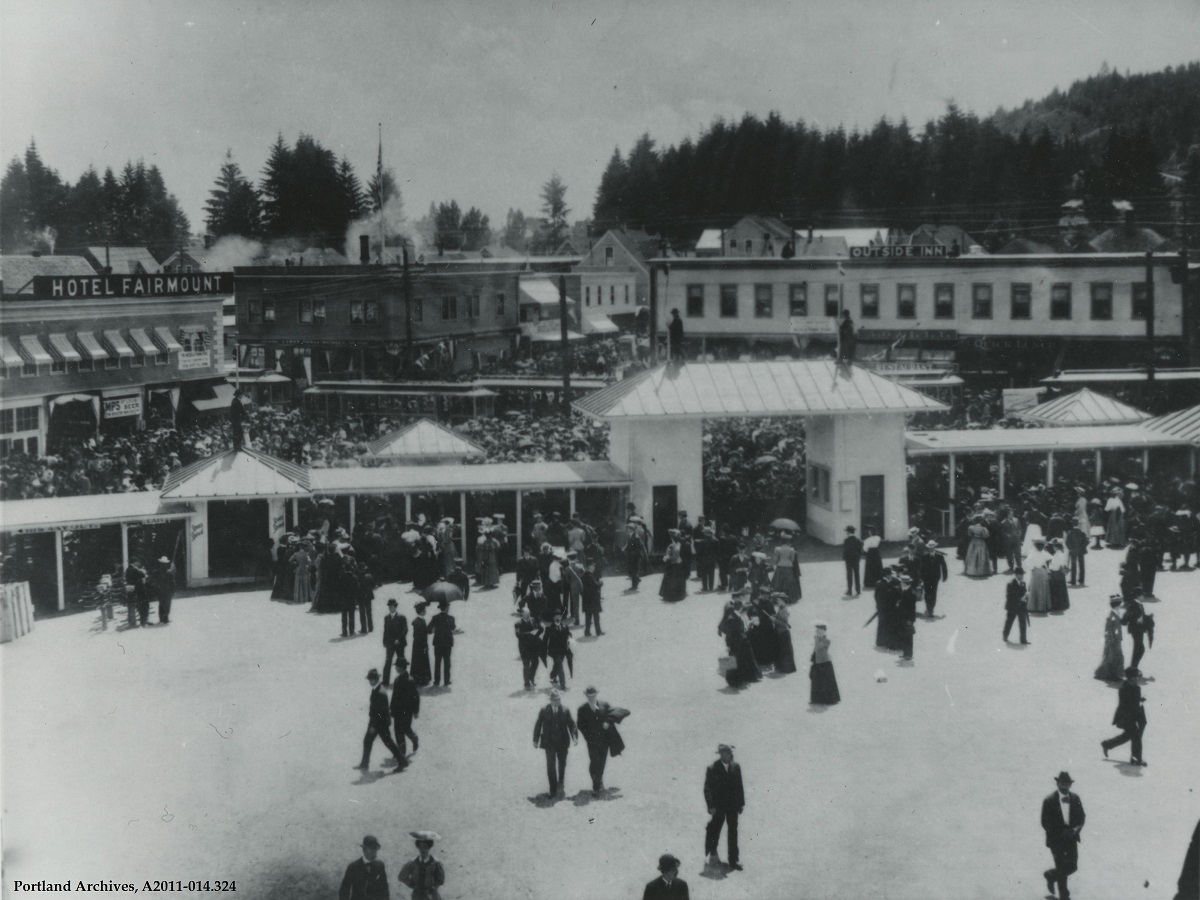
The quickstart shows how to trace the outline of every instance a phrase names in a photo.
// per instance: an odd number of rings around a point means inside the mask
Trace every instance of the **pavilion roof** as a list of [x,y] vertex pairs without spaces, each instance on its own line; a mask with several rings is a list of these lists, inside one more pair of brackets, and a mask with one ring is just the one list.
[[369,443],[371,453],[378,456],[399,457],[420,457],[443,456],[465,457],[486,455],[485,450],[476,443],[458,434],[451,429],[423,417]]
[[1124,447],[1136,449],[1185,445],[1189,442],[1183,438],[1150,430],[1144,424],[1133,425],[1081,426],[1074,427],[1014,429],[998,428],[932,431],[906,431],[906,450],[909,456],[955,454],[992,454],[1002,452],[1086,451]]
[[1193,444],[1200,445],[1200,404],[1192,407],[1180,410],[1149,419],[1142,426],[1159,433],[1170,435],[1186,440]]
[[310,470],[306,467],[256,451],[244,448],[240,451],[229,450],[195,462],[171,474],[164,483],[162,493],[163,499],[180,500],[246,499],[268,497],[310,497]]
[[1055,427],[1068,426],[1134,424],[1150,419],[1150,414],[1103,394],[1084,388],[1073,393],[1063,395],[1018,413],[1019,418]]

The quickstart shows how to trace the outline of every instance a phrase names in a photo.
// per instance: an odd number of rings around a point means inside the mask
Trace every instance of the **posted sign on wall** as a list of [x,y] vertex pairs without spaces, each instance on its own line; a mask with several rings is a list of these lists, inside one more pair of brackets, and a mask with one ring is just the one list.
[[130,396],[103,400],[104,418],[116,418],[141,415],[143,410],[141,394]]

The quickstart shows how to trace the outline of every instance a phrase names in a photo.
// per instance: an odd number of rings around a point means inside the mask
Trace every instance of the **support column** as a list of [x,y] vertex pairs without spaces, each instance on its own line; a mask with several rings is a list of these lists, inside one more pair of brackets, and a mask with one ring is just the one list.
[[349,533],[353,537],[356,525],[356,495],[350,495],[349,500]]
[[998,457],[999,500],[1004,500],[1006,495],[1006,453],[1000,452]]
[[1053,451],[1047,451],[1047,464],[1045,480],[1046,487],[1049,488],[1053,487],[1054,479],[1054,456]]
[[405,519],[405,527],[407,530],[407,523],[412,521],[412,496],[409,492],[404,495]]
[[955,501],[956,491],[956,457],[954,453],[948,454],[949,466],[949,479],[948,490],[949,496],[948,509],[949,511],[948,536],[952,538],[955,536],[956,520],[956,505]]
[[1197,472],[1197,457],[1198,453],[1196,447],[1191,447],[1189,454],[1189,477],[1195,479]]
[[462,523],[460,546],[460,556],[463,560],[467,560],[467,507],[466,492],[460,492],[460,519]]
[[516,539],[516,559],[521,558],[522,550],[526,543],[523,531],[523,517],[522,513],[523,491],[519,489],[515,491],[516,507],[515,519]]
[[120,540],[122,567],[123,572],[129,565],[129,544],[128,540],[129,526],[127,523],[121,523],[120,528]]
[[63,563],[63,532],[60,528],[55,531],[55,552],[57,583],[56,582],[57,596],[57,609],[62,612],[65,608],[65,593]]
[[293,527],[298,528],[300,523],[299,512],[299,498],[293,498],[291,502],[292,511]]
[[576,489],[572,487],[569,491],[569,515],[573,518],[576,512]]
[[1144,448],[1142,452],[1142,467],[1143,477],[1147,477],[1149,473],[1149,448]]
[[1095,467],[1095,484],[1096,488],[1100,487],[1103,479],[1102,472],[1102,452],[1099,448],[1094,451]]

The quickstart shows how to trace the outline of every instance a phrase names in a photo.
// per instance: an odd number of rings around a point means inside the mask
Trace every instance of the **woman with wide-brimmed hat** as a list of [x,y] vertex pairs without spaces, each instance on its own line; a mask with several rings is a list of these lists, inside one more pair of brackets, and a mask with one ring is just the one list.
[[682,554],[682,533],[680,529],[673,528],[668,531],[670,540],[663,557],[665,565],[664,572],[660,588],[660,596],[664,601],[675,602],[682,600],[687,596],[687,570],[684,565]]
[[810,679],[811,683],[810,694],[810,703],[814,705],[832,705],[840,702],[840,695],[832,663],[829,654],[830,641],[827,635],[827,625],[821,621],[814,624],[814,648],[811,657]]

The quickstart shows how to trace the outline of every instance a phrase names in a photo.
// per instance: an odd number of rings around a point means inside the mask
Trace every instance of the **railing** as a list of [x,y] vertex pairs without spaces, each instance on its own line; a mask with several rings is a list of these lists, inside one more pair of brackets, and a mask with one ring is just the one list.
[[33,606],[30,595],[28,582],[15,582],[0,585],[0,643],[10,642],[30,632],[34,626]]

